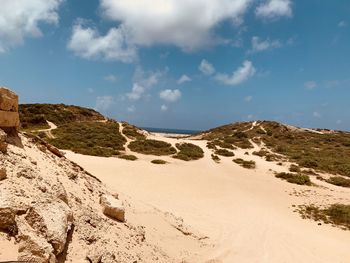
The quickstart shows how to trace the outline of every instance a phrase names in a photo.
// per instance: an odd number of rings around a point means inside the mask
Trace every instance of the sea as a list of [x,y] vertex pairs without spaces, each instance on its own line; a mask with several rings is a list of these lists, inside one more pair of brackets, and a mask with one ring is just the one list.
[[160,128],[144,127],[140,127],[140,128],[145,130],[149,132],[160,133],[178,134],[182,134],[187,135],[195,134],[201,132],[200,130],[195,130],[177,129]]

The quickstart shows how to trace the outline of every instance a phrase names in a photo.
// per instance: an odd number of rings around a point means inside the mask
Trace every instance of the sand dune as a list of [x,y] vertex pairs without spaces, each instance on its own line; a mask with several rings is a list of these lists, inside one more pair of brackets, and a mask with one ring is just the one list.
[[[133,153],[140,159],[132,163],[121,159],[85,156],[67,151],[66,157],[76,162],[95,175],[112,188],[129,196],[140,203],[153,206],[161,211],[168,212],[182,219],[196,238],[209,245],[201,248],[196,243],[188,244],[166,239],[166,228],[162,234],[164,239],[156,241],[167,252],[180,259],[184,258],[190,262],[204,262],[208,260],[217,260],[217,262],[267,262],[271,263],[290,262],[318,262],[322,263],[337,262],[350,262],[350,233],[326,224],[319,225],[315,222],[301,219],[300,214],[293,212],[294,206],[309,203],[325,204],[339,202],[350,204],[350,190],[329,185],[313,179],[320,187],[310,187],[293,185],[275,178],[272,171],[287,171],[288,166],[281,166],[264,160],[257,156],[245,155],[246,150],[235,150],[236,157],[257,161],[257,170],[247,170],[232,162],[232,158],[223,157],[219,165],[210,158],[211,153],[206,147],[206,141],[190,140],[190,142],[201,146],[205,153],[205,158],[191,162],[185,162],[168,157],[160,158],[170,162],[166,165],[156,165],[149,163],[156,157]],[[160,139],[174,144],[185,139],[168,138],[158,134],[151,134],[149,138]],[[158,231],[163,231],[158,218],[150,218],[149,226]]]

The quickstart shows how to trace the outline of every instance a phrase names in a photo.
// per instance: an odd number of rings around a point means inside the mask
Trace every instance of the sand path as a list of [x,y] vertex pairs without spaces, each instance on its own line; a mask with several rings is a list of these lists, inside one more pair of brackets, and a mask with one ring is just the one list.
[[[315,222],[301,219],[292,206],[312,202],[324,203],[341,202],[350,204],[350,190],[333,186],[321,187],[296,186],[275,178],[271,170],[278,171],[286,171],[287,167],[268,162],[250,153],[256,149],[249,150],[249,155],[245,155],[246,150],[235,150],[236,158],[257,161],[257,170],[247,170],[232,162],[232,158],[221,157],[222,161],[218,164],[211,160],[211,151],[205,147],[207,141],[193,140],[185,140],[200,146],[205,152],[205,158],[191,162],[185,162],[167,157],[160,158],[170,162],[166,165],[154,165],[149,162],[158,157],[135,154],[139,159],[136,163],[114,158],[108,158],[85,156],[68,152],[66,156],[79,164],[98,177],[109,186],[120,192],[125,193],[135,199],[183,218],[185,223],[191,227],[192,231],[209,237],[209,241],[214,245],[212,249],[199,252],[202,258],[190,262],[203,262],[210,259],[215,259],[219,262],[240,262],[293,263],[297,262],[314,263],[350,263],[350,233],[328,225],[319,225]],[[185,139],[166,138],[159,134],[151,134],[150,138],[163,140],[174,144]],[[188,247],[188,255],[194,252]],[[298,197],[292,192],[299,192]]]

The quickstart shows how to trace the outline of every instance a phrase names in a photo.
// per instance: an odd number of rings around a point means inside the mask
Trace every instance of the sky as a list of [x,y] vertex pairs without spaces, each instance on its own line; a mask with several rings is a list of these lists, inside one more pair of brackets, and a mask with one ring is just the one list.
[[350,0],[342,0],[167,0],[1,0],[0,15],[0,86],[6,86],[18,93],[21,103],[65,103],[93,108],[114,119],[123,120],[142,127],[172,128],[202,130],[237,121],[272,120],[303,127],[316,127],[350,131]]

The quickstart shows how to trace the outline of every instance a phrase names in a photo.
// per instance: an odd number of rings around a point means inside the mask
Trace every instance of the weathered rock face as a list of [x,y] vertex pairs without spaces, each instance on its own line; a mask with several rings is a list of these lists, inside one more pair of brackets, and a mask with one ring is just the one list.
[[125,220],[125,209],[121,201],[117,199],[110,195],[102,195],[100,199],[100,203],[102,207],[103,212],[105,215],[122,222],[126,221]]
[[20,123],[19,119],[18,106],[18,96],[14,93],[8,89],[3,87],[0,87],[0,127],[3,128],[13,128],[18,129]]

